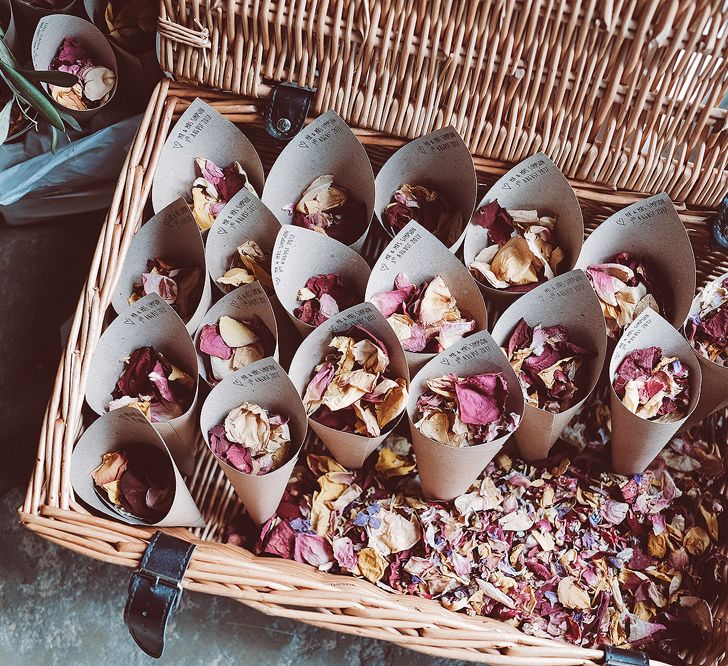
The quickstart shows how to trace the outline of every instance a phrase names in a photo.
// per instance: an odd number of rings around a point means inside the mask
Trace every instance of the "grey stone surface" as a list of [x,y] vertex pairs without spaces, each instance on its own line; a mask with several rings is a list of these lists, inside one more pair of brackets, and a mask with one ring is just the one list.
[[356,666],[360,664],[406,664],[410,666],[456,666],[459,662],[431,658],[379,641],[351,637],[312,627],[290,620],[271,618],[232,600],[187,592],[170,625],[166,653],[160,661],[142,655],[132,640],[122,620],[129,570],[85,557],[55,545],[23,528],[18,522],[17,509],[22,501],[21,491],[14,489],[3,497],[0,503],[0,525],[3,531],[0,548],[0,664],[18,666],[60,665],[95,666],[105,663],[127,666],[157,664],[201,664],[219,666],[226,664],[258,664],[262,666]]

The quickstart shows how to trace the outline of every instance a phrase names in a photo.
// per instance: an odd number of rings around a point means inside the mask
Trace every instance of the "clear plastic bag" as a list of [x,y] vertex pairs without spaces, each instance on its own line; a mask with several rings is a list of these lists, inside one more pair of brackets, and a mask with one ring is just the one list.
[[104,209],[110,205],[117,179],[141,118],[137,115],[117,122],[109,126],[66,143],[61,139],[55,153],[50,152],[51,138],[49,132],[28,132],[21,143],[6,144],[0,148],[0,212],[8,224],[26,224],[87,211]]

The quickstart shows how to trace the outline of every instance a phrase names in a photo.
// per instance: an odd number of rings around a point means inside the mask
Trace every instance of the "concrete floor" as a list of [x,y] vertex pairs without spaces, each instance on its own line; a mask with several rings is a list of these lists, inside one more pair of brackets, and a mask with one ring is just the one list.
[[377,641],[348,637],[290,621],[272,619],[231,600],[187,592],[170,626],[166,653],[159,662],[145,656],[132,641],[122,621],[129,572],[76,554],[36,536],[19,525],[17,513],[35,454],[43,414],[60,354],[59,326],[73,312],[97,238],[102,215],[98,213],[25,227],[11,227],[0,223],[0,301],[4,307],[0,336],[0,421],[2,425],[0,477],[0,627],[0,664],[18,666],[125,664],[229,664],[353,666],[360,664],[407,664],[411,666],[453,665],[457,662],[433,659]]

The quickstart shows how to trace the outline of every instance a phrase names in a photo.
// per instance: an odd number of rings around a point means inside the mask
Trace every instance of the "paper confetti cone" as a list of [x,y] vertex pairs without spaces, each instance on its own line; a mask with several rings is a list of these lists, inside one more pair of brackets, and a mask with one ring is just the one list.
[[497,321],[492,334],[496,342],[502,347],[506,347],[516,325],[523,318],[531,328],[538,324],[545,326],[561,325],[566,327],[569,341],[593,352],[585,357],[576,377],[577,391],[570,407],[556,414],[526,403],[522,422],[515,435],[520,454],[526,461],[534,461],[546,458],[551,448],[567,425],[596,386],[605,360],[606,348],[606,333],[600,306],[585,274],[578,269],[554,278],[527,293],[511,305]]
[[195,386],[191,404],[183,414],[167,421],[152,424],[164,440],[177,465],[187,475],[193,470],[195,445],[198,435],[197,430],[196,407],[199,380],[196,355],[193,343],[181,319],[158,295],[150,294],[130,306],[111,323],[100,337],[89,368],[85,398],[88,404],[99,415],[106,413],[115,386],[124,369],[124,360],[136,349],[147,346],[151,346],[173,364],[193,378]]
[[150,523],[122,514],[115,510],[95,492],[91,472],[101,463],[104,454],[121,450],[131,445],[154,447],[163,452],[173,470],[175,483],[174,498],[168,511],[160,521],[151,524],[158,527],[197,527],[204,526],[204,521],[181,476],[165,443],[156,430],[138,410],[127,406],[102,415],[85,431],[75,446],[71,458],[70,476],[72,487],[79,498],[94,509],[110,517],[132,525],[144,525]]
[[[386,346],[390,361],[387,371],[392,378],[403,378],[409,385],[409,374],[403,350],[389,324],[372,304],[365,303],[348,309],[333,317],[317,328],[302,342],[295,355],[290,366],[289,375],[300,396],[303,396],[311,378],[313,369],[332,351],[328,344],[336,334],[346,331],[356,323],[369,331]],[[401,417],[400,415],[385,426],[380,437],[368,437],[354,433],[338,431],[309,418],[309,424],[338,462],[350,469],[358,469],[393,429]]]
[[[701,391],[701,367],[688,342],[671,324],[649,307],[625,330],[612,355],[609,366],[612,439],[612,463],[614,471],[619,474],[629,475],[643,472],[685,422],[698,403]],[[612,387],[617,369],[624,357],[632,351],[658,345],[665,356],[677,356],[689,369],[690,402],[686,414],[680,419],[670,422],[657,422],[644,419],[630,411],[621,401]]]
[[477,195],[477,181],[472,157],[469,150],[454,127],[448,126],[432,132],[408,143],[394,153],[382,167],[375,180],[376,193],[375,212],[386,233],[392,238],[396,233],[386,221],[383,212],[386,206],[391,203],[394,193],[403,185],[422,186],[435,191],[461,216],[461,229],[448,229],[447,236],[439,239],[454,253],[462,243],[467,225],[472,215]]
[[[383,251],[373,268],[367,284],[365,300],[370,301],[375,295],[394,289],[394,280],[399,273],[404,273],[412,284],[418,285],[437,276],[441,276],[457,303],[458,309],[475,321],[474,332],[485,330],[487,326],[487,315],[485,303],[475,281],[460,261],[433,235],[416,222],[410,222],[394,238]],[[412,376],[437,354],[433,353],[404,351]]]
[[[558,167],[544,153],[538,153],[517,164],[495,183],[476,207],[476,211],[496,199],[501,207],[512,210],[536,210],[540,216],[547,216],[555,218],[553,235],[554,245],[563,251],[564,257],[556,269],[556,275],[570,271],[574,266],[582,246],[584,235],[583,219],[580,205],[570,184]],[[463,248],[464,262],[467,268],[482,250],[492,244],[488,230],[472,222],[468,225]],[[523,292],[512,288],[496,289],[484,279],[476,278],[487,300],[503,308],[521,296]]]
[[257,524],[262,524],[275,513],[300,452],[307,433],[307,421],[305,411],[295,388],[280,365],[272,358],[266,358],[252,364],[227,377],[213,388],[201,408],[200,427],[206,442],[210,446],[209,430],[223,422],[229,412],[246,402],[254,403],[265,409],[288,417],[293,452],[289,460],[279,468],[262,475],[245,474],[217,457],[215,458],[240,498],[247,512]]
[[424,435],[415,425],[414,417],[419,396],[427,390],[426,380],[448,374],[454,374],[462,378],[482,373],[501,372],[504,376],[508,386],[507,411],[523,416],[524,408],[523,396],[518,379],[508,360],[488,332],[481,331],[457,343],[428,361],[412,380],[407,408],[413,445],[423,493],[428,498],[450,500],[466,492],[501,448],[512,432],[484,444],[456,448],[442,444]]
[[291,206],[297,204],[308,187],[320,176],[333,175],[335,184],[347,190],[350,196],[362,205],[364,210],[364,220],[354,239],[347,244],[357,253],[363,246],[372,218],[374,202],[374,179],[371,164],[365,150],[351,130],[335,111],[327,111],[301,130],[284,148],[270,170],[261,198],[282,225],[292,224]]

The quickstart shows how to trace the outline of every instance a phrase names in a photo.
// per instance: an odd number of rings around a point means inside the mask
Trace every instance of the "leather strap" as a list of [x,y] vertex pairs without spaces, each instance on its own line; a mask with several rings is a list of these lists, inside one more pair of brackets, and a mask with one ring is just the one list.
[[278,83],[274,85],[264,112],[264,125],[266,132],[276,140],[283,142],[289,141],[302,129],[314,98],[315,90],[290,83]]
[[649,658],[647,654],[643,652],[632,651],[608,646],[602,648],[604,652],[604,666],[649,666]]
[[141,649],[149,655],[156,658],[161,657],[164,649],[166,627],[171,614],[177,609],[183,590],[182,581],[190,561],[195,545],[162,532],[157,531],[149,543],[138,569],[133,572],[130,579],[129,592],[124,612],[124,620],[134,640]]

